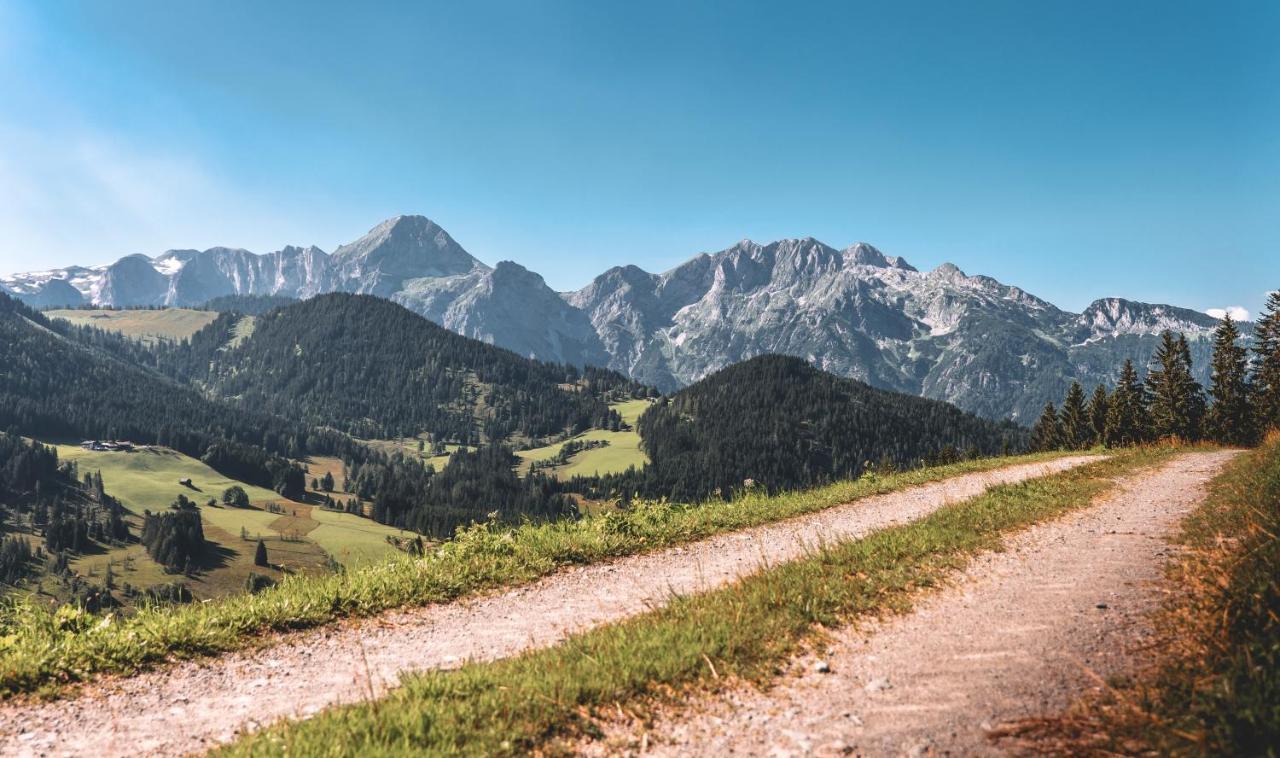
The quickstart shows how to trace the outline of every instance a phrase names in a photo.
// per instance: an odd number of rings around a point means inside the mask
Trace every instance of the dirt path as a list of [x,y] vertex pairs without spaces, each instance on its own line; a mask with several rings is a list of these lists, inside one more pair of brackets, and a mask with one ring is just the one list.
[[852,538],[883,527],[916,519],[946,504],[975,496],[993,485],[1042,476],[1090,461],[1086,455],[962,476],[892,494],[868,498],[795,519],[720,536],[676,548],[560,572],[526,586],[465,601],[398,612],[287,636],[275,645],[200,662],[180,663],[133,677],[106,681],[89,688],[77,698],[45,704],[0,707],[0,755],[124,755],[189,753],[232,739],[239,731],[286,718],[306,717],[325,707],[379,696],[397,684],[403,672],[455,666],[465,659],[493,659],[556,643],[571,632],[633,615],[662,604],[671,593],[691,593],[722,585],[756,569],[763,560],[773,563],[799,557],[817,542]]
[[906,616],[841,630],[820,661],[812,657],[795,661],[788,676],[766,692],[747,687],[662,716],[642,734],[620,724],[606,740],[585,746],[586,752],[676,755],[890,755],[1001,754],[1000,745],[987,739],[986,731],[1002,721],[1061,711],[1083,691],[1109,675],[1129,670],[1147,633],[1146,618],[1160,596],[1153,584],[1172,549],[1165,540],[1204,496],[1204,486],[1233,453],[1188,453],[1158,470],[1129,478],[1117,492],[1089,509],[1034,528],[1010,540],[1008,551],[981,556],[958,584],[935,595]]

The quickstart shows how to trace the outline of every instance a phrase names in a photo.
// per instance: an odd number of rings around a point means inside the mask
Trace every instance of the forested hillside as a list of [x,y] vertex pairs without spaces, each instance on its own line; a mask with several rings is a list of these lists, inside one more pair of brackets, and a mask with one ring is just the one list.
[[214,298],[203,304],[203,308],[211,311],[222,312],[232,312],[247,315],[260,315],[276,308],[285,306],[298,302],[297,298],[278,295],[226,295]]
[[532,361],[506,350],[457,335],[389,301],[371,296],[331,293],[263,314],[256,320],[253,335],[227,350],[235,320],[226,314],[164,360],[177,367],[175,373],[249,409],[288,416],[309,425],[334,427],[363,438],[391,438],[429,433],[434,439],[467,444],[503,440],[514,433],[532,437],[578,432],[588,428],[615,428],[622,422],[607,406],[606,394],[645,391],[615,372]]
[[309,436],[300,426],[270,415],[243,411],[211,400],[191,388],[173,382],[129,359],[141,360],[150,353],[143,345],[104,332],[50,321],[15,300],[0,294],[0,428],[43,439],[126,439],[143,443],[164,445],[199,458],[217,450],[220,469],[261,486],[278,487],[292,469],[280,456],[298,457],[305,452]]
[[868,466],[910,466],[928,459],[964,454],[988,455],[1023,447],[1026,434],[1017,427],[984,420],[942,402],[876,389],[855,380],[844,379],[814,368],[802,359],[769,355],[731,366],[654,405],[639,419],[639,430],[651,464],[641,473],[616,478],[610,488],[691,501],[717,493],[727,495],[752,483],[772,491],[802,487],[860,474]]

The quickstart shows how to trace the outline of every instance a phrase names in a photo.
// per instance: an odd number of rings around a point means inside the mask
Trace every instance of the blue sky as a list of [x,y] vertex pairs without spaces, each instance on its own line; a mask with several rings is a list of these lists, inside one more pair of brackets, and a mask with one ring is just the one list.
[[76,2],[0,0],[0,272],[111,261],[123,254],[222,244],[266,252],[288,244],[317,244],[329,251],[391,215],[417,212],[432,217],[481,260],[518,260],[561,289],[577,288],[612,264],[634,263],[655,271],[746,238],[816,237],[838,247],[865,240],[922,268],[948,261],[1019,286],[1070,309],[1109,294],[1199,308],[1241,305],[1254,312],[1280,281],[1280,2],[906,2],[884,3],[523,2],[499,3]]

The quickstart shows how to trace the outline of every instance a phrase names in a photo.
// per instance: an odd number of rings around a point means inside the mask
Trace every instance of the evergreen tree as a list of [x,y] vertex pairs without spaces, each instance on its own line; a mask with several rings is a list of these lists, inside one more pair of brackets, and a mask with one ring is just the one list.
[[1131,360],[1126,360],[1116,387],[1110,398],[1106,421],[1105,444],[1110,447],[1134,445],[1148,440],[1149,419],[1147,409],[1147,400],[1145,387],[1139,380]]
[[1193,440],[1198,438],[1204,409],[1203,391],[1192,375],[1189,349],[1184,338],[1175,339],[1170,331],[1165,331],[1153,359],[1155,364],[1148,373],[1146,384],[1150,399],[1150,415],[1151,433],[1156,439],[1175,438]]
[[1064,401],[1060,416],[1061,422],[1061,441],[1063,446],[1072,449],[1081,449],[1089,445],[1091,434],[1091,428],[1085,406],[1084,392],[1079,382],[1072,382]]
[[1193,362],[1188,342],[1184,334],[1179,334],[1178,345],[1180,396],[1185,397],[1187,418],[1187,440],[1203,439],[1207,413],[1207,404],[1203,387],[1194,377]]
[[1030,446],[1033,451],[1045,451],[1058,449],[1063,445],[1062,433],[1057,412],[1052,402],[1048,402],[1045,406],[1040,417],[1033,428]]
[[1215,332],[1212,365],[1212,382],[1210,394],[1214,402],[1209,414],[1209,428],[1211,436],[1218,442],[1235,445],[1252,445],[1256,440],[1256,430],[1251,406],[1250,389],[1247,379],[1247,352],[1238,343],[1240,335],[1230,316],[1226,314]]
[[255,565],[262,567],[269,567],[267,549],[264,542],[259,538],[255,552]]
[[1280,428],[1280,290],[1270,293],[1262,314],[1256,323],[1253,335],[1254,365],[1253,382],[1257,425],[1261,431]]
[[1089,418],[1092,444],[1104,444],[1105,440],[1106,422],[1110,400],[1105,387],[1099,384],[1095,389],[1088,406],[1087,413]]

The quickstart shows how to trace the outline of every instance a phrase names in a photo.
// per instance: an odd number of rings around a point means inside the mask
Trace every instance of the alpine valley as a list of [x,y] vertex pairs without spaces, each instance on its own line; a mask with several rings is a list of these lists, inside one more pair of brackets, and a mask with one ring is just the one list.
[[313,245],[258,255],[242,249],[171,250],[154,257],[131,255],[105,266],[77,267],[0,277],[0,289],[37,308],[86,306],[199,306],[224,296],[255,295],[302,299],[329,292],[368,294],[390,299],[455,332],[546,361],[605,366],[669,392],[735,363],[770,352],[801,357],[828,371],[882,388],[943,400],[983,416],[1029,424],[1047,400],[1059,400],[1071,382],[1112,385],[1125,358],[1143,367],[1166,329],[1186,334],[1202,382],[1207,381],[1214,318],[1194,310],[1111,298],[1096,300],[1081,313],[1067,312],[1020,289],[981,275],[971,276],[949,262],[925,273],[862,242],[840,250],[808,237],[761,244],[746,240],[717,253],[704,253],[665,273],[653,274],[631,265],[611,268],[577,292],[557,293],[536,273],[508,260],[491,267],[472,256],[441,227],[422,216],[399,216],[377,225],[367,235],[328,254]]

